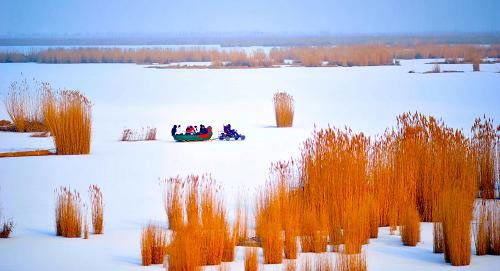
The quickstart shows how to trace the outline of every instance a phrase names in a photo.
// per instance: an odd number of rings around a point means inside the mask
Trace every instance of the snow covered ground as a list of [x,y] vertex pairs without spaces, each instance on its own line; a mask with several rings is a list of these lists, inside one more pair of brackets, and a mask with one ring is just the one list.
[[[0,196],[2,215],[14,218],[16,226],[11,239],[0,240],[0,270],[160,270],[162,266],[140,267],[140,233],[142,226],[152,220],[165,222],[160,180],[177,175],[210,173],[224,188],[226,204],[232,208],[238,197],[253,200],[253,193],[267,180],[270,162],[299,156],[301,144],[316,127],[325,127],[329,124],[338,127],[350,126],[355,132],[362,131],[370,135],[380,134],[395,123],[396,116],[403,112],[416,110],[442,118],[449,126],[462,129],[468,133],[475,117],[485,113],[498,121],[500,117],[500,64],[481,65],[481,72],[471,72],[473,65],[441,65],[441,70],[463,70],[465,73],[412,74],[407,71],[425,72],[433,68],[429,60],[401,61],[401,66],[333,68],[214,69],[149,69],[133,64],[0,64],[0,97],[4,97],[11,82],[25,77],[50,82],[54,88],[80,89],[93,101],[93,141],[90,155],[12,158],[0,159]],[[398,236],[389,236],[387,228],[380,228],[380,239],[372,240],[366,248],[369,270],[492,270],[500,264],[500,257],[490,256],[473,257],[471,266],[457,268],[444,263],[443,256],[432,253],[432,225],[424,223],[422,227],[422,242],[416,247],[403,247]],[[89,240],[55,237],[54,220],[55,189],[62,185],[77,189],[88,203],[87,189],[90,184],[97,184],[102,188],[105,204],[105,235],[91,235]],[[217,132],[228,122],[248,137],[244,142],[221,142],[175,143],[170,136],[170,128],[175,124],[212,125]],[[284,90],[295,96],[296,108],[294,128],[275,129],[272,95],[277,90]],[[30,138],[28,134],[0,133],[0,151],[19,149],[54,148],[49,138]],[[158,128],[159,140],[152,142],[117,142],[124,128],[139,128],[153,125]],[[242,270],[243,251],[239,249],[236,262],[230,265],[237,270]],[[0,107],[0,119],[8,118],[4,108]],[[265,266],[266,270],[277,270],[278,266]]]

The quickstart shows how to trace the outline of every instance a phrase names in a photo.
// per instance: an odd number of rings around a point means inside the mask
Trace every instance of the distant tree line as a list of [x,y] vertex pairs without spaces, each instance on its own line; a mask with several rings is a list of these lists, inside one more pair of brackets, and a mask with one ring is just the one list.
[[18,52],[0,52],[0,63],[34,62],[39,63],[110,63],[165,64],[184,62],[211,62],[212,67],[268,67],[287,63],[295,65],[312,67],[323,66],[357,66],[390,65],[395,64],[397,59],[444,58],[447,63],[475,63],[485,58],[500,58],[500,44],[488,46],[476,45],[448,45],[426,44],[411,46],[393,46],[378,44],[369,44],[365,45],[346,45],[331,47],[283,47],[271,48],[268,53],[262,49],[258,49],[248,52],[242,49],[219,49],[198,47],[160,48],[140,48],[136,49],[110,48],[90,48],[86,47],[74,48],[52,48],[24,53]]

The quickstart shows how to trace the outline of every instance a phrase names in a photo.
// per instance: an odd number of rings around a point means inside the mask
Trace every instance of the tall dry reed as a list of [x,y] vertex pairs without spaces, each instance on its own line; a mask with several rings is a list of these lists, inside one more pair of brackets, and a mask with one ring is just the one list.
[[477,155],[478,181],[480,185],[479,188],[483,199],[494,199],[496,196],[496,186],[500,184],[500,179],[497,172],[495,172],[495,167],[498,167],[498,151],[500,139],[500,126],[495,128],[493,125],[493,119],[483,116],[483,118],[477,118],[474,123],[471,131],[473,135],[472,140]]
[[295,109],[293,96],[285,92],[276,92],[273,97],[275,114],[276,122],[277,127],[292,127],[293,123]]
[[164,258],[167,252],[167,231],[160,225],[148,224],[143,230],[141,236],[141,247],[142,265],[147,266],[153,264],[161,264],[164,262]]
[[104,225],[104,206],[102,192],[100,188],[96,185],[91,185],[89,188],[90,199],[91,203],[91,214],[93,230],[94,234],[101,234],[103,233]]
[[[17,132],[43,132],[47,130],[44,123],[42,108],[42,92],[50,86],[46,83],[40,83],[34,80],[30,82],[26,79],[22,79],[24,80],[12,82],[4,101],[6,111],[11,119],[15,127]],[[36,85],[37,89],[33,89],[34,85]]]
[[183,190],[184,184],[183,180],[179,177],[165,179],[164,198],[164,206],[167,216],[169,224],[169,228],[174,231],[180,228],[184,224],[183,199]]
[[258,266],[258,258],[257,249],[255,248],[246,248],[244,258],[244,270],[247,271],[256,271],[259,269]]
[[44,122],[52,136],[56,147],[57,154],[67,155],[74,154],[90,154],[92,116],[91,112],[92,108],[91,102],[83,95],[79,92],[74,90],[66,90],[56,93],[52,92],[50,89],[46,89],[42,103]]
[[79,193],[75,191],[72,192],[69,188],[61,187],[56,192],[55,222],[56,228],[56,235],[71,238],[81,237],[82,231],[82,214],[81,199]]
[[402,217],[400,229],[402,242],[406,246],[415,246],[420,240],[420,219],[419,214],[415,207],[411,207],[411,204],[403,214]]

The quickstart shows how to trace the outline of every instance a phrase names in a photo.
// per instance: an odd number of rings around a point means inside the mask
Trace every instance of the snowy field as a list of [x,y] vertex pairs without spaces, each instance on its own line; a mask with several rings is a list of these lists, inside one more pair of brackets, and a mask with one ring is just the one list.
[[[472,72],[472,65],[441,65],[441,70],[463,70],[463,73],[419,74],[433,69],[430,60],[401,61],[401,66],[333,68],[211,69],[149,69],[133,64],[0,64],[0,95],[3,99],[11,82],[25,77],[50,82],[54,88],[80,89],[93,103],[93,137],[90,155],[11,158],[0,159],[0,198],[3,216],[14,218],[16,226],[11,239],[0,239],[0,270],[160,270],[163,266],[141,267],[139,242],[141,227],[150,221],[167,222],[163,207],[161,179],[180,175],[210,173],[224,188],[224,197],[228,206],[233,207],[237,198],[246,198],[251,204],[256,190],[266,182],[271,162],[299,156],[301,143],[312,133],[314,127],[349,126],[356,132],[362,131],[370,135],[380,134],[395,123],[396,116],[404,112],[417,110],[443,119],[448,126],[461,129],[468,134],[475,117],[485,114],[500,121],[500,64],[481,65],[481,72]],[[471,266],[453,267],[444,262],[443,254],[432,254],[432,224],[422,223],[422,242],[415,247],[404,247],[398,235],[389,235],[387,228],[380,228],[380,236],[365,247],[369,270],[494,270],[500,266],[500,256],[473,256]],[[82,193],[85,202],[89,202],[87,190],[90,184],[97,184],[102,188],[105,205],[105,222],[104,235],[90,235],[89,240],[56,237],[54,223],[55,189],[61,186],[70,186]],[[242,142],[219,142],[175,143],[170,135],[170,128],[175,124],[212,125],[217,133],[224,123],[230,123],[248,138]],[[294,96],[296,104],[294,128],[275,129],[272,95],[277,90],[285,90]],[[53,148],[52,140],[45,138],[31,138],[28,134],[0,133],[0,151]],[[148,126],[157,127],[159,140],[152,142],[118,142],[123,128],[143,128]],[[231,270],[243,270],[243,250],[239,247],[236,262],[231,264]],[[8,118],[3,105],[0,109],[0,119]],[[266,265],[264,270],[279,270],[280,266]]]

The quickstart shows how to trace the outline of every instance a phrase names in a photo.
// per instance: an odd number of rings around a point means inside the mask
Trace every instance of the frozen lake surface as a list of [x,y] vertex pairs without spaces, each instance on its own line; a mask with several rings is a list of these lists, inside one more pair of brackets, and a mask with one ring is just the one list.
[[[14,218],[16,225],[12,238],[0,241],[0,270],[160,270],[161,266],[141,268],[139,240],[142,226],[152,220],[165,222],[160,179],[181,175],[209,173],[223,185],[225,201],[232,210],[238,197],[245,197],[253,204],[254,192],[266,182],[271,162],[299,156],[302,142],[312,133],[314,127],[349,126],[355,131],[375,135],[394,125],[396,116],[404,112],[417,111],[443,119],[448,126],[469,132],[475,117],[485,114],[495,119],[498,125],[500,116],[500,64],[481,65],[482,72],[472,72],[472,65],[441,65],[441,70],[461,70],[465,73],[420,74],[433,68],[429,60],[401,61],[402,66],[317,68],[298,67],[259,69],[149,69],[133,64],[38,64],[32,63],[0,64],[0,97],[4,97],[11,82],[25,77],[50,82],[55,89],[64,88],[81,90],[93,103],[93,141],[90,155],[35,157],[0,159],[0,196],[2,215]],[[445,263],[441,254],[432,254],[432,224],[423,223],[422,228],[422,241],[416,248],[403,247],[398,236],[389,236],[387,228],[380,228],[380,237],[366,246],[369,270],[489,270],[500,264],[500,257],[491,256],[473,257],[471,266],[456,268]],[[54,221],[55,189],[62,185],[77,189],[88,203],[87,189],[90,184],[97,184],[102,188],[105,205],[105,235],[99,236],[91,235],[89,240],[60,238],[55,236]],[[225,142],[175,143],[169,134],[173,124],[212,125],[217,133],[225,123],[230,123],[248,138],[242,142]],[[275,129],[272,95],[277,90],[283,90],[293,94],[296,103],[294,128]],[[30,138],[28,134],[0,133],[0,151],[41,147],[54,148],[50,139]],[[118,143],[123,128],[139,128],[148,126],[157,127],[159,140],[152,142]],[[243,251],[239,249],[233,268],[242,270]],[[3,105],[0,109],[0,119],[8,118]],[[265,270],[278,270],[276,266],[266,266]]]

